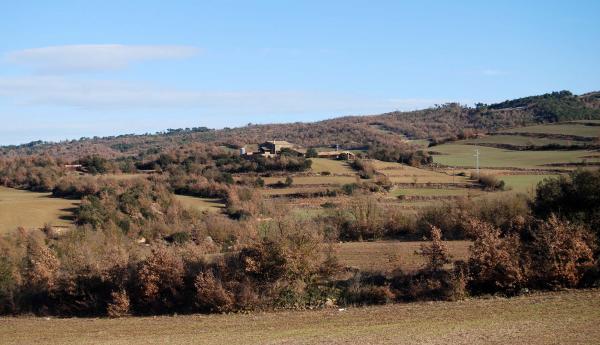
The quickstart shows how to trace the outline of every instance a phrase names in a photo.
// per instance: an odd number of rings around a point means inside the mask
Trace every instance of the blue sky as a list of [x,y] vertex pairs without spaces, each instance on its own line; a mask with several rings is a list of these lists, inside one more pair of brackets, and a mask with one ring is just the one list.
[[451,101],[471,104],[478,101],[489,102],[565,89],[578,93],[600,89],[600,1],[494,1],[173,1],[54,1],[3,1],[0,28],[0,144],[17,144],[39,139],[56,141],[86,136],[152,132],[169,128],[200,126],[219,128],[255,123],[309,121],[343,115],[379,113],[398,109],[409,110]]

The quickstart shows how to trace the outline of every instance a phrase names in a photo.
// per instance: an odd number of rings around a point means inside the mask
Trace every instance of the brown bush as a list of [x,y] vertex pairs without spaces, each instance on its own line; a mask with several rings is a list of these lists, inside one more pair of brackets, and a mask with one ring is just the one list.
[[594,265],[594,239],[592,234],[581,226],[560,219],[552,214],[547,221],[541,221],[538,226],[533,232],[533,239],[530,244],[529,249],[533,267],[532,274],[538,286],[545,287],[575,287],[581,279],[586,268],[589,268]]
[[235,305],[235,298],[232,292],[228,291],[223,285],[222,281],[214,275],[213,270],[207,270],[209,271],[199,273],[194,280],[194,284],[196,291],[196,304],[201,310],[209,312],[218,312],[220,313],[232,311]]
[[119,291],[115,291],[111,293],[111,300],[107,306],[107,315],[114,318],[129,315],[130,311],[130,300],[128,294],[124,289]]
[[475,238],[473,244],[470,248],[469,263],[470,280],[469,285],[472,291],[477,293],[502,291],[515,292],[526,283],[526,273],[521,262],[521,254],[522,250],[520,241],[517,235],[513,234],[502,236],[500,230],[489,223],[481,221],[477,219],[473,219],[469,221],[470,232]]
[[431,227],[430,236],[431,242],[428,244],[422,244],[420,250],[416,253],[427,260],[424,270],[432,272],[441,271],[445,265],[451,262],[451,257],[447,248],[447,247],[442,240],[441,230],[434,226]]
[[165,247],[158,247],[152,250],[152,254],[140,264],[137,274],[138,294],[139,292],[138,300],[139,306],[142,311],[164,312],[173,308],[180,302],[181,293],[184,283],[184,267],[182,258],[175,252]]
[[53,251],[46,245],[45,240],[41,234],[34,233],[30,233],[27,239],[27,248],[23,275],[25,283],[29,292],[33,293],[46,292],[52,291],[56,285],[60,263]]

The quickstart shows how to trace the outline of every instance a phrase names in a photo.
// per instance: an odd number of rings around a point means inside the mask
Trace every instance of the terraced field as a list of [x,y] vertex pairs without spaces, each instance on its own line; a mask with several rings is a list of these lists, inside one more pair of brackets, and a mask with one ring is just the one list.
[[464,177],[450,175],[450,174],[412,167],[407,165],[391,162],[387,162],[372,160],[372,162],[378,172],[385,175],[394,183],[413,183],[417,184],[436,183],[453,183],[468,182]]
[[541,146],[555,144],[566,146],[575,145],[585,145],[587,142],[571,140],[548,138],[541,138],[518,135],[490,135],[462,141],[460,143],[477,144],[505,144],[519,146]]
[[[284,195],[289,195],[309,193],[315,193],[327,191],[327,187],[290,187],[288,188],[267,188],[262,190],[263,195],[271,196]],[[331,188],[333,189],[333,185]]]
[[[357,182],[357,177],[349,176],[298,176],[293,178],[293,185],[341,185],[345,184]],[[284,177],[265,177],[264,180],[267,185],[271,184],[275,184],[279,182],[283,183],[287,179]]]
[[73,210],[78,206],[79,201],[51,197],[51,193],[40,193],[14,189],[10,188],[0,187],[0,233],[13,230],[20,226],[27,228],[40,228],[47,224],[62,227],[68,227],[72,226]]
[[[591,151],[582,150],[564,151],[518,151],[473,145],[466,145],[459,142],[436,146],[430,149],[440,154],[433,155],[434,162],[448,166],[471,167],[475,167],[476,162],[474,155],[477,148],[480,153],[480,166],[492,168],[496,167],[501,168],[505,168],[546,169],[550,168],[546,164],[563,163],[579,163],[595,152]],[[587,161],[600,161],[598,158],[588,158]]]
[[[414,253],[426,242],[416,241],[412,242],[390,241],[377,241],[375,242],[349,242],[336,245],[336,254],[341,264],[347,266],[359,268],[362,270],[375,270],[390,271],[399,268],[405,271],[415,270],[421,267],[425,262],[422,257]],[[445,243],[454,259],[457,260],[464,260],[468,258],[468,249],[470,245],[470,241],[446,241]]]
[[347,161],[336,160],[323,158],[311,158],[312,164],[311,170],[316,173],[328,172],[334,174],[344,174],[355,175],[356,173],[349,165]]
[[511,191],[521,193],[533,193],[538,183],[546,178],[555,177],[559,175],[508,175],[504,176],[498,176],[498,178],[504,181],[506,185]]
[[502,132],[513,133],[532,133],[541,134],[564,135],[587,137],[596,137],[600,136],[600,126],[586,126],[585,124],[567,123],[561,123],[557,124],[538,125],[503,130]]
[[398,188],[391,191],[389,195],[396,196],[424,196],[428,197],[433,196],[474,196],[482,193],[482,191],[478,189],[472,188]]

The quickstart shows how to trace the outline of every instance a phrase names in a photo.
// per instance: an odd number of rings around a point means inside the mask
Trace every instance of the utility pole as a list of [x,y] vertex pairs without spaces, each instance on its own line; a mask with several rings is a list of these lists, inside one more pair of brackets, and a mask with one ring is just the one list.
[[476,171],[477,177],[479,180],[480,176],[479,161],[480,154],[479,151],[479,149],[476,149],[475,152],[476,152],[474,156],[475,158],[476,156]]

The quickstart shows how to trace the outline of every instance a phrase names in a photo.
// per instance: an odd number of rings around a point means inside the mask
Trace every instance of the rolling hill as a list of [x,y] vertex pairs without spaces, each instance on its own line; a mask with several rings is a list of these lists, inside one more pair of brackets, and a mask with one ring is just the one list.
[[163,149],[174,148],[194,142],[210,143],[235,148],[248,144],[277,139],[284,139],[299,145],[315,147],[337,145],[349,149],[366,149],[375,150],[382,147],[387,150],[412,151],[419,149],[418,145],[414,145],[406,139],[427,139],[433,142],[467,138],[479,133],[486,133],[531,125],[567,121],[600,119],[600,91],[577,96],[568,91],[561,91],[542,95],[525,97],[489,105],[480,104],[470,107],[454,103],[449,103],[422,110],[406,112],[392,112],[378,115],[362,116],[350,116],[310,123],[266,124],[216,130],[201,127],[181,129],[170,129],[164,132],[138,135],[130,134],[107,137],[84,138],[56,143],[38,141],[16,146],[0,147],[0,156],[10,156],[39,153],[45,153],[68,160],[73,160],[84,155],[98,155],[109,158],[137,155]]

